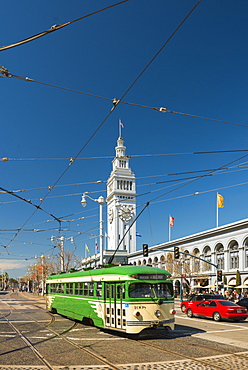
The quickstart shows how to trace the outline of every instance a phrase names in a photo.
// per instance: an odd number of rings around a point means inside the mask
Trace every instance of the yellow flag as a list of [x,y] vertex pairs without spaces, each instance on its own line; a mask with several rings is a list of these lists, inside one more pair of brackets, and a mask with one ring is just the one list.
[[87,244],[86,243],[85,247],[88,252],[90,252],[90,250]]
[[224,198],[221,194],[217,194],[218,209],[219,208],[224,208]]

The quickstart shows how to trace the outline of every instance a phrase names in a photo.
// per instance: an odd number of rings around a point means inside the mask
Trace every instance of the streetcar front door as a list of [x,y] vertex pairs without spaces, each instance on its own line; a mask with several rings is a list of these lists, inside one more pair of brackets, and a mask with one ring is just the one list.
[[118,283],[105,283],[105,289],[106,319],[105,324],[106,322],[106,327],[120,329],[124,329],[126,326],[126,317],[125,308],[123,304],[123,300],[125,297],[125,288],[124,284]]

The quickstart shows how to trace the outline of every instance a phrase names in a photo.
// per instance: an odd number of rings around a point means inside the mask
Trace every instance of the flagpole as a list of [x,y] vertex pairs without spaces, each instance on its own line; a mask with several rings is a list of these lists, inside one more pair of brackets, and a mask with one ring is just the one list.
[[218,227],[218,191],[216,194],[216,227]]
[[170,217],[171,217],[169,214],[169,223],[168,221],[169,228],[169,232],[168,233],[169,237],[169,241],[170,243],[171,236],[171,232],[170,221]]
[[119,137],[121,137],[121,123],[120,125],[121,120],[119,118]]

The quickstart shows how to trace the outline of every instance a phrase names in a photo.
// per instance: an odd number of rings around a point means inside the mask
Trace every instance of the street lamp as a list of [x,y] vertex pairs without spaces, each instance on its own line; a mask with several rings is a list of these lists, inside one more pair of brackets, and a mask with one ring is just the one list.
[[99,264],[102,265],[103,263],[103,236],[104,238],[103,231],[103,205],[105,204],[105,200],[103,196],[101,196],[97,199],[95,199],[91,198],[86,192],[82,194],[81,204],[84,208],[87,204],[87,199],[85,198],[88,198],[98,203],[100,207],[99,212],[99,220],[100,230],[99,228],[100,234],[99,232],[100,241],[99,245],[100,249],[100,259]]

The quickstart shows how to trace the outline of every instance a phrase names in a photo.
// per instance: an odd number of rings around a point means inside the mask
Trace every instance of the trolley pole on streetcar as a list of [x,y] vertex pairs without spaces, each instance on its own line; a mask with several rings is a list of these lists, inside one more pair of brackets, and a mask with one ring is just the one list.
[[81,203],[81,204],[84,208],[87,204],[87,199],[85,198],[88,198],[95,202],[97,202],[99,205],[99,232],[100,244],[99,242],[100,256],[99,265],[103,265],[103,247],[104,249],[103,242],[104,235],[103,232],[103,206],[105,203],[106,202],[103,196],[101,196],[97,199],[94,199],[89,196],[87,192],[83,193]]

